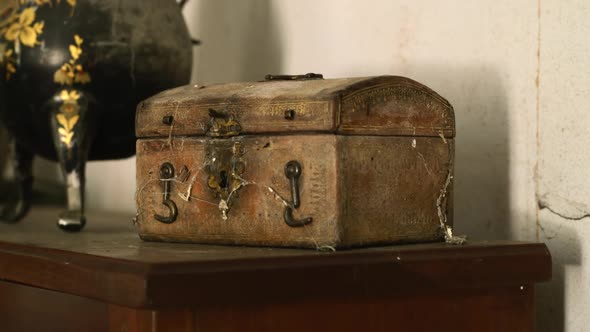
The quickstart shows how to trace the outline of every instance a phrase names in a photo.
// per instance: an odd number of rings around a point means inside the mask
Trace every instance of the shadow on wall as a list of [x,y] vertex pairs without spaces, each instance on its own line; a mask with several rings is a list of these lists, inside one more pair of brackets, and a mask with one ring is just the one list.
[[450,102],[455,110],[457,132],[456,143],[454,199],[454,226],[456,234],[467,234],[469,239],[511,239],[510,219],[509,148],[508,108],[505,91],[500,74],[493,68],[484,66],[468,67],[428,65],[420,66],[411,66],[413,70],[404,73],[435,90]]
[[196,12],[192,13],[184,13],[189,17],[193,17],[199,22],[199,38],[203,44],[195,49],[195,69],[193,73],[193,81],[204,82],[255,81],[262,80],[266,74],[281,72],[281,53],[278,27],[274,19],[271,2],[267,0],[249,0],[245,1],[225,0],[203,1],[194,7]]
[[[511,230],[512,223],[510,211],[510,140],[508,122],[508,108],[507,97],[500,75],[492,68],[464,68],[432,66],[411,66],[420,69],[403,73],[427,85],[449,100],[455,109],[457,130],[454,199],[455,211],[455,230],[457,234],[467,234],[470,239],[510,239],[519,236]],[[558,332],[566,330],[568,316],[575,313],[565,311],[566,300],[566,289],[565,280],[566,274],[581,274],[581,247],[579,229],[573,223],[585,221],[573,221],[567,222],[554,216],[546,210],[541,210],[539,214],[540,222],[541,241],[546,241],[551,250],[553,265],[553,276],[550,282],[537,285],[537,331]],[[568,285],[570,295],[572,288],[581,287],[576,285]],[[569,299],[568,303],[581,300]],[[569,275],[568,280],[577,279]]]
[[[565,331],[568,325],[568,315],[576,316],[572,304],[577,302],[580,306],[577,311],[582,313],[586,310],[581,303],[585,300],[584,289],[588,288],[584,285],[571,284],[571,280],[582,280],[581,258],[581,248],[579,231],[576,229],[576,225],[568,224],[569,221],[557,220],[558,228],[554,230],[546,230],[541,227],[542,236],[541,240],[547,243],[552,255],[552,281],[545,283],[539,284],[536,291],[537,297],[537,332],[556,332]],[[575,298],[569,299],[568,312],[565,311],[566,305],[566,286],[565,281],[566,273],[578,274],[577,278],[569,274],[569,294],[575,293],[578,288],[581,293]],[[556,218],[545,211],[540,211],[540,224],[551,224],[550,218]],[[575,320],[571,316],[569,320]]]
[[504,88],[499,74],[490,68],[482,68],[475,71],[464,70],[451,76],[463,82],[453,94],[453,102],[456,112],[457,125],[455,210],[458,229],[462,229],[473,238],[482,239],[507,239],[511,237],[509,166],[510,141],[508,123],[508,107]]

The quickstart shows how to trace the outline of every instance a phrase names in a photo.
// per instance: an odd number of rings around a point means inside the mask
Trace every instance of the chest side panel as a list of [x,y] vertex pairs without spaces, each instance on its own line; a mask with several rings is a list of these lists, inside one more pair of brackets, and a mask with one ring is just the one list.
[[343,136],[340,143],[341,149],[341,179],[344,208],[343,215],[343,242],[347,245],[356,245],[401,242],[416,242],[441,240],[443,236],[441,229],[441,216],[447,224],[451,222],[447,207],[449,200],[452,179],[454,143],[452,139],[446,139],[427,137],[416,137]]
[[[324,245],[338,245],[340,236],[339,207],[337,198],[336,167],[336,137],[332,135],[304,135],[300,136],[242,136],[231,139],[218,140],[197,138],[149,139],[139,140],[137,144],[137,202],[138,210],[137,227],[142,238],[150,240],[228,244],[267,245],[313,247]],[[293,210],[293,218],[313,217],[313,222],[302,227],[289,227],[284,220],[285,207],[292,204],[290,181],[285,174],[285,165],[292,160],[298,161],[302,167],[299,179],[300,207]],[[174,165],[175,175],[170,184],[170,199],[174,201],[178,209],[178,219],[168,225],[154,219],[155,214],[165,215],[169,212],[163,204],[164,181],[160,180],[159,169],[166,161]],[[229,207],[224,216],[224,204]]]

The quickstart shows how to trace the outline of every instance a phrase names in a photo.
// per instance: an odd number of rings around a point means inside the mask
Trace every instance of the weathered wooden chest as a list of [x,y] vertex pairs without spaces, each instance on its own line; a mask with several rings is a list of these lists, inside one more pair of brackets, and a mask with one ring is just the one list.
[[351,247],[403,242],[443,241],[446,228],[452,224],[452,187],[455,126],[453,108],[446,100],[424,85],[404,77],[390,76],[337,79],[322,79],[320,75],[309,74],[300,76],[269,76],[261,82],[187,86],[163,92],[141,103],[136,113],[137,155],[137,210],[136,227],[143,240],[226,244],[309,247]]

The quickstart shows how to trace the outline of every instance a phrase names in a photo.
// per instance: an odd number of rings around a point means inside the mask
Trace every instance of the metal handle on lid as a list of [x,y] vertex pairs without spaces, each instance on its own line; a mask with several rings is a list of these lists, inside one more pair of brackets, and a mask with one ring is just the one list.
[[312,73],[306,73],[308,74],[298,75],[266,75],[265,78],[266,81],[286,80],[293,81],[306,80],[323,79],[323,75],[322,74]]

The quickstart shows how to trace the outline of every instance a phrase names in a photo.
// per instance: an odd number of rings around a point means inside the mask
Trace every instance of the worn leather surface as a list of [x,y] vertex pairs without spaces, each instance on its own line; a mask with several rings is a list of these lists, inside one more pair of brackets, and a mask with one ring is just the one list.
[[[177,136],[204,135],[207,130],[210,109],[231,112],[239,119],[243,134],[301,132],[327,132],[349,134],[423,136],[437,136],[454,137],[454,110],[446,100],[430,89],[411,79],[397,76],[383,76],[379,77],[294,81],[249,82],[209,85],[190,85],[163,92],[139,104],[136,115],[136,137],[168,137],[171,129],[162,123],[163,116],[174,116],[172,134]],[[285,119],[285,110],[293,110],[296,114],[293,120]]]
[[[454,141],[454,116],[452,106],[432,90],[407,78],[388,76],[383,77],[325,80],[221,84],[203,88],[189,86],[166,91],[140,104],[137,113],[137,230],[144,240],[228,244],[308,247],[314,248],[363,246],[390,243],[435,241],[443,239],[442,225],[452,226],[452,192]],[[210,109],[229,114],[239,123],[239,136],[216,138],[204,136],[211,125]],[[303,166],[299,180],[300,206],[294,209],[289,179],[285,175],[284,166],[291,160],[296,160]],[[177,207],[178,215],[173,223],[160,223],[153,216],[171,214],[163,203],[165,182],[169,183],[169,197]],[[286,207],[292,208],[295,220],[310,217],[314,220],[303,227],[291,227],[283,221]],[[160,166],[170,162],[176,171],[173,179],[164,182],[160,175]],[[295,111],[293,119],[287,119],[284,112]],[[172,115],[173,121],[166,125],[162,119]]]

